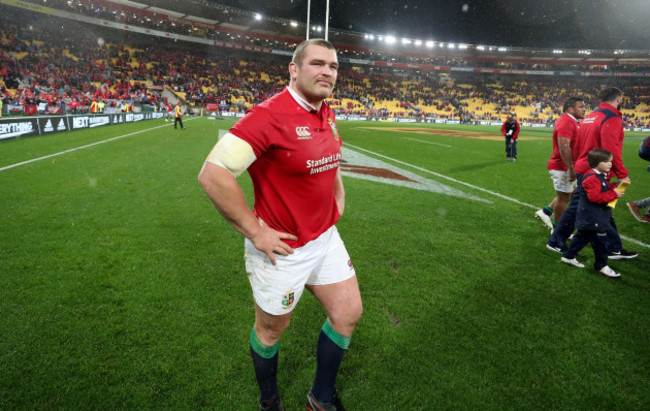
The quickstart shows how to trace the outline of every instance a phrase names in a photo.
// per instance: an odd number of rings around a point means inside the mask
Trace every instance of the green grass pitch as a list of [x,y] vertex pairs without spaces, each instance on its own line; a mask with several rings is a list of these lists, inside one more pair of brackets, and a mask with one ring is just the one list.
[[[357,327],[337,382],[349,410],[647,409],[650,398],[650,225],[634,222],[623,202],[650,197],[649,165],[637,156],[641,134],[627,133],[623,155],[633,183],[614,214],[626,248],[640,252],[635,260],[610,262],[623,277],[616,281],[594,273],[591,248],[581,251],[584,270],[565,265],[544,246],[549,234],[532,214],[555,195],[545,167],[551,152],[551,130],[523,129],[518,162],[509,164],[497,127],[435,126],[441,132],[427,132],[433,125],[339,121],[339,129],[346,148],[482,199],[486,202],[345,176],[346,212],[338,226],[357,270],[365,311]],[[243,262],[243,239],[217,213],[195,179],[220,130],[227,130],[234,122],[187,118],[187,131],[173,130],[170,123],[153,121],[0,142],[0,409],[184,409],[255,410],[258,393],[249,354],[248,339],[255,315]],[[316,301],[306,292],[281,343],[279,382],[287,410],[301,410],[315,370],[315,344],[325,316]],[[491,133],[496,139],[450,136],[452,130]],[[16,166],[10,166],[119,136],[125,137]],[[239,178],[250,200],[252,191],[248,175]]]

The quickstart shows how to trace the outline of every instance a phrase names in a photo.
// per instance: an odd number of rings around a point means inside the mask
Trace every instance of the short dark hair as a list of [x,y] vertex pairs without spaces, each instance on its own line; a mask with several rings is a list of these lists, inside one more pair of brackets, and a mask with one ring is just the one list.
[[600,101],[603,102],[611,102],[615,100],[615,99],[623,94],[621,90],[615,87],[609,87],[600,91],[599,95],[598,96]]
[[291,61],[301,67],[302,62],[304,58],[304,50],[310,45],[316,45],[324,47],[331,50],[336,50],[334,46],[328,41],[324,39],[318,38],[313,39],[305,40],[297,46],[295,50]]
[[584,99],[579,97],[568,97],[564,103],[563,108],[563,112],[567,112],[568,108],[575,107],[576,103],[584,101]]
[[605,162],[611,160],[613,156],[611,152],[605,149],[601,148],[593,148],[588,154],[588,161],[589,167],[593,168],[597,167],[600,162]]

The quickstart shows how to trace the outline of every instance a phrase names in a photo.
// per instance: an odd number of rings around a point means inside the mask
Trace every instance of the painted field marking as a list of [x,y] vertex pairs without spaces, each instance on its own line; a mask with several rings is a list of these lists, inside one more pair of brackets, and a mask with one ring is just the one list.
[[477,196],[448,186],[442,183],[424,177],[420,175],[384,161],[366,155],[347,147],[342,147],[343,162],[340,167],[342,174],[349,177],[414,189],[428,191],[475,201],[487,203],[492,203],[492,202]]
[[[17,167],[39,161],[65,154],[88,148],[113,141],[128,137],[160,128],[173,125],[171,124],[164,124],[166,125],[157,126],[152,128],[146,129],[123,135],[114,137],[104,140],[66,150],[56,153],[32,159],[17,163],[2,167],[0,167],[0,172]],[[191,121],[197,118],[189,119],[186,121]]]
[[[362,148],[345,142],[344,145],[373,155],[379,157],[404,165],[423,172],[431,174],[436,176],[471,188],[480,191],[484,192],[514,203],[536,210],[540,208],[540,207],[524,202],[518,200],[496,192],[458,180],[436,172],[405,162],[368,150]],[[638,240],[621,235],[621,238],[643,247],[650,248],[650,244],[644,243]]]
[[416,139],[408,137],[403,137],[404,139],[422,143],[436,145],[440,146],[447,147],[451,148],[452,146],[450,145],[439,143],[428,141]]

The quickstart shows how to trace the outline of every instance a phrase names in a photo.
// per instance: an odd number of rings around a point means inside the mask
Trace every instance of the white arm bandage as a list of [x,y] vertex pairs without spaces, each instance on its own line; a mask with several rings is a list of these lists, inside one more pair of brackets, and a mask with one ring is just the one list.
[[235,178],[239,177],[256,159],[253,149],[247,142],[230,133],[226,133],[218,142],[210,153],[206,161],[222,167],[229,171]]

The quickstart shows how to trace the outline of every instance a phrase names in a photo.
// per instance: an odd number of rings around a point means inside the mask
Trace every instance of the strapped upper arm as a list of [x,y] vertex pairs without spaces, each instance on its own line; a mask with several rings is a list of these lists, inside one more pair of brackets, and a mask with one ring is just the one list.
[[236,178],[244,172],[256,159],[256,157],[250,144],[238,137],[230,133],[226,133],[218,142],[208,156],[206,160],[227,170]]

